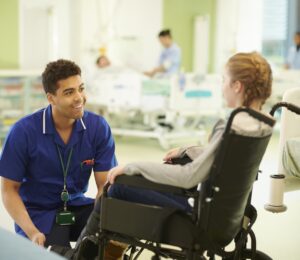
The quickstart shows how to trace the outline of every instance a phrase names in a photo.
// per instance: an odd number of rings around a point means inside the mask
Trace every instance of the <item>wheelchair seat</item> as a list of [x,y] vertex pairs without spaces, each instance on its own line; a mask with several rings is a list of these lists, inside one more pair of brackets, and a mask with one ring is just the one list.
[[[215,255],[219,255],[226,259],[260,259],[272,259],[256,250],[255,236],[251,228],[256,218],[256,210],[251,204],[252,186],[257,177],[260,163],[267,147],[271,134],[259,137],[241,135],[231,129],[234,117],[241,112],[245,112],[256,119],[272,127],[275,123],[274,119],[247,108],[238,108],[232,112],[223,133],[222,140],[208,178],[198,189],[185,190],[185,189],[152,182],[140,176],[119,176],[115,181],[120,184],[169,193],[194,199],[194,204],[191,213],[172,208],[146,205],[107,197],[108,186],[105,187],[101,202],[100,226],[99,239],[100,244],[99,253],[99,259],[103,259],[104,246],[111,239],[132,245],[133,249],[137,247],[146,248],[152,251],[158,256],[168,257],[174,259],[202,259],[205,252],[213,259]],[[236,247],[233,251],[225,251],[224,248],[234,239]],[[248,235],[252,242],[252,247],[249,251],[246,246]],[[161,244],[179,247],[181,249],[162,247]],[[136,250],[131,250],[133,256]]]

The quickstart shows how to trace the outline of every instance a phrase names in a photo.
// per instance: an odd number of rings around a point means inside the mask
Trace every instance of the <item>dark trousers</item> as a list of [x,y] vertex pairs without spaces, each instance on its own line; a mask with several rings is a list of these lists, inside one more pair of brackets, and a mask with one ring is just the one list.
[[110,187],[108,192],[108,196],[122,200],[130,201],[132,202],[164,207],[168,207],[182,210],[187,211],[191,211],[191,208],[186,198],[181,196],[165,193],[149,190],[138,188],[128,186],[119,184],[115,184]]
[[50,232],[46,237],[46,241],[45,245],[46,247],[50,245],[58,245],[63,246],[70,247],[70,242],[73,241],[77,241],[78,238],[86,224],[89,217],[94,208],[94,204],[88,204],[90,205],[78,206],[69,206],[67,209],[75,214],[75,224],[71,225],[59,225],[55,223],[55,219],[52,228]]
[[[132,202],[139,203],[156,206],[167,207],[178,209],[186,211],[191,211],[192,209],[185,197],[164,193],[150,190],[132,187],[126,185],[118,184],[113,184],[109,189],[108,196],[118,199]],[[99,217],[101,205],[101,196],[97,201],[94,210],[94,211]]]

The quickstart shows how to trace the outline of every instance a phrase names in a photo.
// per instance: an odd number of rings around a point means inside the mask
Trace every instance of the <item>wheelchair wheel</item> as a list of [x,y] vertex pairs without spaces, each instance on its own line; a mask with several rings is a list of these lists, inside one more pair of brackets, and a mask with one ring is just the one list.
[[[256,260],[274,260],[266,254],[262,252],[257,250],[256,252],[255,259]],[[241,260],[252,259],[252,254],[251,250],[247,249],[242,252],[242,256]],[[230,258],[222,258],[222,260],[233,260],[234,258],[234,256]]]
[[98,253],[98,246],[93,240],[88,237],[84,238],[86,239],[83,239],[78,249],[78,250],[73,257],[73,259],[79,260],[83,260],[94,259],[97,257]]
[[266,254],[260,251],[257,251],[256,254],[256,260],[271,260],[273,259]]

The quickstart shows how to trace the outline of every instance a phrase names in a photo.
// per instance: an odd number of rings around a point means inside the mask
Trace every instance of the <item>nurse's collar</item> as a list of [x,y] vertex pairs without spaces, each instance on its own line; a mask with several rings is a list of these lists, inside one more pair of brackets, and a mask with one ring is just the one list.
[[[46,134],[46,109],[48,108],[45,108],[43,112],[43,134]],[[86,127],[81,117],[80,120],[80,121],[84,130],[86,130]]]

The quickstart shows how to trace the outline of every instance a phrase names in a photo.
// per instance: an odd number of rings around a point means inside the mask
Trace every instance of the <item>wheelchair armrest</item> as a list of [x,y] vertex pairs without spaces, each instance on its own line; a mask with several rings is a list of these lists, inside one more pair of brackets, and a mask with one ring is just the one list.
[[134,187],[152,190],[162,192],[183,196],[190,197],[196,197],[198,194],[196,187],[187,190],[182,188],[177,187],[163,184],[156,183],[148,180],[143,177],[144,176],[138,175],[131,176],[125,175],[121,175],[116,178],[115,183],[120,184],[122,184]]

